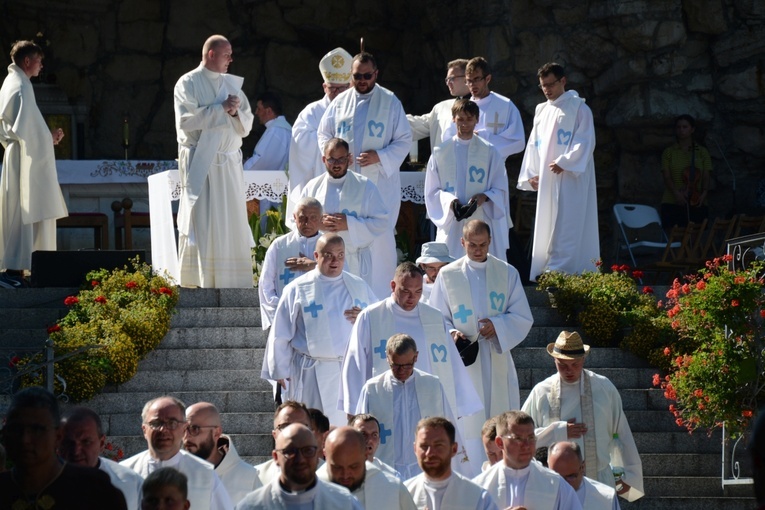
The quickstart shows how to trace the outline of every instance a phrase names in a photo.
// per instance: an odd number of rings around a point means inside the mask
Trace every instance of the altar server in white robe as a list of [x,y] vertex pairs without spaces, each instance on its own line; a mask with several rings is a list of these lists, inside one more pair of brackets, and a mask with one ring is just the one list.
[[265,126],[265,131],[258,141],[251,157],[246,160],[243,166],[245,170],[285,170],[288,166],[289,148],[292,127],[283,115],[281,101],[275,93],[265,92],[257,96],[255,113],[261,125]]
[[363,507],[369,509],[385,509],[416,510],[411,496],[401,481],[396,477],[386,473],[370,462],[367,462],[365,452],[366,448],[364,434],[349,426],[336,428],[328,434],[325,442],[324,451],[326,462],[316,471],[319,479],[346,487],[358,500]]
[[547,460],[549,468],[558,473],[574,489],[583,509],[592,510],[620,510],[617,494],[612,487],[584,476],[585,465],[579,444],[568,441],[555,443],[549,448]]
[[400,167],[411,147],[411,132],[401,103],[391,91],[377,84],[378,70],[373,55],[363,52],[354,57],[352,65],[352,82],[353,88],[342,93],[329,105],[321,121],[318,133],[319,148],[323,148],[331,138],[338,137],[348,141],[349,151],[355,158],[352,170],[368,178],[377,186],[388,213],[388,225],[385,233],[377,237],[371,249],[374,253],[379,254],[384,264],[376,268],[382,278],[389,278],[395,268],[397,259],[394,232],[398,218],[401,200],[400,177]]
[[[289,152],[289,192],[287,206],[287,214],[290,218],[296,202],[301,195],[303,186],[313,178],[321,175],[326,171],[322,161],[323,152],[319,148],[317,133],[322,116],[331,102],[342,92],[350,88],[352,56],[342,48],[338,47],[325,54],[319,62],[319,69],[323,79],[322,88],[324,92],[323,98],[307,105],[299,114],[293,124]],[[288,226],[293,227],[288,221]]]
[[368,178],[347,170],[353,155],[349,153],[347,142],[339,138],[333,138],[326,143],[322,160],[327,170],[324,174],[314,178],[305,185],[302,191],[302,196],[315,198],[323,204],[324,211],[320,227],[323,232],[332,232],[341,236],[345,242],[345,267],[348,272],[365,280],[377,295],[385,295],[388,290],[390,274],[385,272],[391,262],[385,258],[391,254],[373,251],[374,240],[388,233],[388,214],[382,198],[377,188]]
[[313,255],[317,241],[320,237],[319,232],[323,211],[322,204],[317,200],[311,197],[300,198],[293,215],[296,228],[290,232],[274,240],[268,248],[265,254],[258,284],[258,290],[262,327],[266,331],[272,323],[277,305],[285,286],[298,277],[315,268],[316,264]]
[[559,475],[534,460],[536,448],[536,438],[534,434],[534,420],[522,411],[508,411],[497,417],[497,431],[496,442],[503,450],[503,459],[472,480],[489,492],[499,508],[524,508],[528,510],[582,510],[582,507],[572,487]]
[[[506,260],[509,241],[507,234],[511,223],[509,208],[509,191],[504,159],[490,143],[474,133],[479,116],[479,108],[472,100],[458,99],[452,106],[453,121],[457,128],[457,134],[434,149],[428,163],[425,181],[425,200],[428,216],[437,228],[436,241],[447,244],[451,256],[458,257],[464,252],[460,244],[463,225],[472,218],[485,221],[496,234],[490,248],[490,253],[501,260]],[[476,208],[469,216],[462,218],[456,217],[455,206],[462,208],[474,204]]]
[[210,463],[215,467],[215,471],[221,480],[231,499],[235,503],[241,500],[250,492],[260,487],[261,483],[256,468],[242,460],[237,451],[231,438],[223,433],[222,425],[219,411],[213,404],[206,402],[198,402],[188,407],[186,411],[187,421],[183,444],[185,450]]
[[234,506],[224,486],[214,470],[213,465],[181,449],[185,428],[185,406],[183,402],[174,397],[162,396],[147,402],[142,411],[142,430],[148,446],[147,450],[122,461],[121,465],[131,468],[145,479],[149,474],[162,467],[173,467],[188,477],[188,497],[192,508],[204,510],[219,510],[232,509]]
[[440,269],[452,262],[456,259],[449,255],[449,251],[448,247],[445,243],[433,242],[423,243],[421,250],[421,255],[414,261],[423,272],[423,289],[421,298],[421,302],[427,304]]
[[374,415],[367,413],[353,415],[349,420],[349,425],[363,434],[366,444],[366,460],[382,471],[402,481],[402,475],[393,468],[375,456],[380,444],[380,423]]
[[447,73],[445,82],[452,97],[436,104],[429,113],[418,116],[407,114],[407,119],[411,128],[413,141],[429,138],[431,150],[445,141],[444,134],[453,125],[451,108],[457,98],[470,98],[470,92],[465,81],[465,69],[468,59],[456,59],[447,63]]
[[54,146],[65,136],[61,128],[51,131],[37,106],[33,86],[29,78],[38,76],[42,69],[43,50],[32,41],[16,41],[10,52],[12,62],[8,67],[8,74],[0,89],[0,142],[4,148],[0,186],[0,269],[8,270],[0,278],[0,286],[10,288],[27,286],[23,279],[24,271],[31,268],[32,252],[38,250],[56,250],[56,219],[66,217],[68,213],[58,181],[55,161]]
[[[370,413],[379,420],[380,434],[380,445],[376,454],[382,461],[391,466],[407,480],[420,472],[416,457],[409,446],[416,426],[420,419],[432,416],[443,416],[455,423],[455,416],[439,378],[414,368],[418,357],[417,344],[410,336],[403,334],[396,334],[388,339],[385,349],[389,370],[368,380],[361,390],[355,414]],[[471,466],[464,448],[453,460],[453,468],[466,476],[471,476],[479,471]]]
[[431,417],[423,419],[417,424],[414,444],[414,448],[422,473],[406,481],[405,485],[413,497],[417,508],[427,508],[433,510],[496,510],[497,506],[488,492],[470,480],[452,470],[452,458],[457,455],[459,446],[456,440],[454,424],[442,417]]
[[455,342],[475,342],[468,349],[478,349],[477,356],[467,370],[484,406],[484,412],[465,418],[466,446],[469,456],[478,459],[484,454],[480,433],[485,420],[509,409],[517,409],[521,406],[517,374],[510,351],[524,340],[534,321],[518,273],[514,267],[490,255],[491,232],[487,224],[479,220],[473,220],[464,225],[462,242],[466,256],[443,268],[440,272],[429,303],[444,314],[449,329]]
[[595,262],[600,258],[595,168],[593,155],[596,142],[592,112],[575,90],[565,91],[566,79],[563,67],[555,63],[547,63],[538,72],[539,86],[547,98],[546,102],[537,105],[532,129],[524,156],[517,184],[518,189],[537,192],[537,205],[533,239],[530,279],[534,282],[538,276],[548,270],[573,274],[595,269]]
[[179,151],[178,159],[181,191],[178,213],[180,285],[188,287],[227,288],[249,288],[253,287],[251,248],[254,244],[247,218],[241,148],[242,138],[248,135],[252,127],[253,117],[248,100],[242,90],[243,78],[225,73],[233,59],[231,45],[225,37],[217,35],[208,38],[203,47],[202,62],[199,67],[181,77],[175,85],[174,94],[175,119]]
[[354,325],[343,365],[342,388],[342,409],[349,414],[356,413],[360,392],[366,381],[389,371],[386,349],[387,339],[396,333],[403,333],[413,338],[416,343],[416,350],[424,354],[417,358],[416,369],[439,377],[449,403],[456,416],[468,416],[482,411],[482,404],[453,341],[446,328],[442,313],[438,310],[420,302],[423,278],[419,269],[412,262],[404,262],[397,267],[389,287],[391,294],[385,299],[369,307],[360,313]]
[[236,510],[301,510],[305,509],[364,510],[360,504],[346,488],[318,479],[316,473],[318,458],[318,448],[315,437],[309,428],[301,424],[293,424],[286,427],[275,439],[275,448],[272,452],[272,458],[280,468],[280,474],[268,484],[252,492],[236,505]]
[[[274,441],[284,428],[294,423],[299,423],[311,428],[311,420],[308,408],[303,403],[292,400],[286,400],[276,408],[274,413],[273,426],[271,433]],[[268,485],[274,478],[278,478],[280,471],[279,466],[273,458],[255,466],[262,485]]]
[[303,402],[309,407],[320,409],[334,426],[347,423],[346,415],[336,408],[339,397],[341,367],[353,323],[362,309],[376,301],[376,297],[365,281],[343,270],[345,251],[343,239],[338,234],[324,234],[317,242],[314,258],[317,262],[316,268],[292,282],[286,287],[275,312],[274,323],[269,333],[261,375],[265,379],[277,381],[286,392],[286,398]]
[[554,343],[547,344],[547,352],[554,359],[557,372],[534,387],[523,406],[523,410],[535,419],[539,446],[548,446],[555,442],[569,440],[576,442],[581,448],[586,465],[586,476],[615,488],[615,481],[611,466],[611,444],[616,433],[621,444],[625,471],[617,491],[620,496],[632,502],[644,495],[642,464],[628,421],[623,411],[621,397],[615,386],[605,377],[584,369],[585,360],[590,350],[589,346],[584,344],[579,333],[562,331]]
[[[518,109],[509,98],[491,91],[489,85],[492,79],[490,64],[482,57],[474,57],[467,63],[465,75],[466,83],[471,95],[470,99],[480,107],[480,117],[475,129],[478,135],[491,143],[499,153],[503,161],[510,155],[522,152],[525,147],[525,136],[522,121]],[[449,139],[456,134],[456,126],[452,125],[445,132],[444,139]]]

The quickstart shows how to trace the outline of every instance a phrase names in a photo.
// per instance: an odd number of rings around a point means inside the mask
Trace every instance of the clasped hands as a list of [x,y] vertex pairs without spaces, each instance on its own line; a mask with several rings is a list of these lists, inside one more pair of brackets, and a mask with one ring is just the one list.
[[228,95],[228,97],[222,104],[224,109],[228,114],[232,116],[236,116],[238,111],[241,101],[238,96],[234,95]]
[[322,223],[322,230],[330,232],[339,232],[348,230],[348,224],[346,214],[342,213],[336,213],[334,214],[324,214],[321,221]]
[[298,257],[290,257],[285,260],[285,266],[291,270],[310,271],[316,266],[316,262],[312,259],[308,258],[300,252]]

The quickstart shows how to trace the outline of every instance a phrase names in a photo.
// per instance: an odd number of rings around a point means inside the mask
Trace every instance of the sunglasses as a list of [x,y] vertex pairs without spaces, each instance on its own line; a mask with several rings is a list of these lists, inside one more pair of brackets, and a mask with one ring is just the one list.
[[353,79],[357,81],[362,79],[366,81],[370,80],[374,77],[374,72],[370,72],[366,73],[354,73],[353,75]]

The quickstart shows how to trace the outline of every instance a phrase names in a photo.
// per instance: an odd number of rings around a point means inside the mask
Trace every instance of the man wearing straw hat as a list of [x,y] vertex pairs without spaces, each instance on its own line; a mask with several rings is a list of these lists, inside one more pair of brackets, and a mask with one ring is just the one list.
[[[523,406],[523,411],[531,415],[537,426],[535,433],[538,447],[549,446],[554,442],[570,440],[578,444],[584,454],[586,476],[616,488],[618,494],[630,502],[644,496],[642,465],[629,425],[623,411],[621,398],[615,386],[605,377],[584,369],[584,362],[590,350],[577,332],[562,331],[554,343],[547,345],[547,353],[554,358],[557,372],[535,386]],[[610,465],[611,459],[612,443],[616,438],[621,443],[624,473],[617,485]]]
[[417,258],[415,264],[424,272],[422,294],[420,302],[427,303],[439,272],[442,267],[456,260],[449,255],[448,247],[445,243],[435,242],[423,243],[421,250],[421,256]]

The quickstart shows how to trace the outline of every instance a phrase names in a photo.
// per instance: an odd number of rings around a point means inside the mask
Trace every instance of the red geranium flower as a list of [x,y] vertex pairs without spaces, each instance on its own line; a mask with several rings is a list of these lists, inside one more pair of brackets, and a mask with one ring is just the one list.
[[735,299],[734,298],[731,302],[731,306],[734,307],[738,307],[740,304],[739,300]]
[[92,280],[91,282],[91,286],[94,287],[98,286],[101,283],[96,280]]
[[22,359],[18,356],[13,356],[10,360],[8,364],[8,365],[10,368],[14,368],[21,360]]
[[130,281],[126,283],[126,288],[131,289],[137,287],[137,283],[132,281]]
[[638,279],[639,279],[643,278],[644,274],[644,272],[640,270],[634,270],[632,273],[632,277]]
[[99,296],[95,298],[94,301],[98,303],[104,303],[107,301],[106,297],[102,296]]
[[763,319],[765,319],[765,309],[761,309],[763,310],[760,310],[760,314]]
[[162,287],[158,290],[161,294],[172,295],[172,290],[166,287]]
[[742,416],[746,418],[751,418],[753,415],[753,411],[749,409],[746,409],[742,411]]
[[652,382],[654,386],[659,386],[660,384],[660,377],[658,373],[656,374],[654,374],[653,377]]
[[706,287],[706,282],[703,280],[701,280],[697,282],[696,286],[697,290],[704,290]]
[[652,287],[648,286],[644,286],[642,292],[645,294],[652,294],[654,293],[654,289]]
[[61,328],[59,324],[56,324],[47,328],[47,333],[49,334],[57,332],[61,330]]
[[65,298],[64,303],[67,306],[71,306],[75,304],[79,303],[79,299],[75,296],[69,296]]

